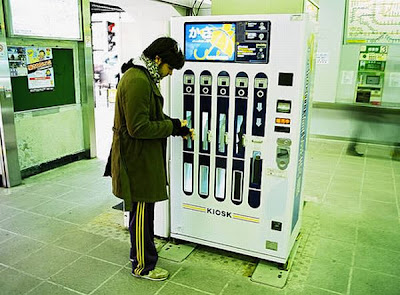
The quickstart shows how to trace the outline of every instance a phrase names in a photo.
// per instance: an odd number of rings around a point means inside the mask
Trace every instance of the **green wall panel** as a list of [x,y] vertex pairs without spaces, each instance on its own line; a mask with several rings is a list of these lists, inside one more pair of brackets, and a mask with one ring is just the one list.
[[53,64],[55,84],[54,91],[29,92],[28,85],[27,76],[17,77],[11,78],[14,104],[14,112],[29,110],[75,103],[74,71],[73,50],[71,49],[59,49],[53,48]]

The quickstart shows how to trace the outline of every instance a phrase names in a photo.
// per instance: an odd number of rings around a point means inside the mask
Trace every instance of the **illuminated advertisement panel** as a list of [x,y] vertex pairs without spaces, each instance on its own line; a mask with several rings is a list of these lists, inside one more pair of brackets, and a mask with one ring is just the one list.
[[236,27],[235,23],[185,23],[185,58],[189,61],[235,61],[235,33]]

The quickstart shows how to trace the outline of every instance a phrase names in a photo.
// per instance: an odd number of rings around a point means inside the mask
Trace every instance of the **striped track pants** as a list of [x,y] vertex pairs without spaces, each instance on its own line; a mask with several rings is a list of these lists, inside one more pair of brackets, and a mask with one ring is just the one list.
[[154,243],[154,203],[134,202],[132,211],[130,213],[130,224],[129,228],[131,241],[131,247],[130,256],[132,263],[132,272],[138,275],[146,275],[150,271],[154,269],[158,259],[158,255]]

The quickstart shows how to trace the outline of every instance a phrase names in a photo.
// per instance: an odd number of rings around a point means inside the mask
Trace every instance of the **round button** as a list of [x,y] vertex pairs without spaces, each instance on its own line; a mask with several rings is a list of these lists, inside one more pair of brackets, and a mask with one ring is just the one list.
[[262,90],[258,90],[260,91],[257,91],[256,95],[260,98],[264,96],[264,92]]
[[243,89],[239,89],[238,94],[240,96],[244,96],[245,95],[245,91]]
[[189,93],[193,92],[192,91],[192,87],[191,86],[187,86],[186,88],[186,92]]
[[220,90],[220,94],[223,95],[225,95],[227,91],[226,90],[225,88],[221,88]]
[[203,87],[202,91],[204,94],[208,94],[209,93],[209,89],[207,87]]

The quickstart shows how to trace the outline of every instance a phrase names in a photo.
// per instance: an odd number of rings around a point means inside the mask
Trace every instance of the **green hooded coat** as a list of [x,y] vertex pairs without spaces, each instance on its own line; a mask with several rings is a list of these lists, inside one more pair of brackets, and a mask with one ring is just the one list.
[[125,209],[131,211],[133,202],[155,202],[167,199],[166,150],[167,137],[173,133],[173,123],[163,112],[163,98],[157,86],[153,81],[149,73],[144,67],[136,66],[126,71],[118,85],[116,98],[111,159],[112,186],[114,195],[125,200]]

